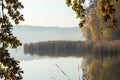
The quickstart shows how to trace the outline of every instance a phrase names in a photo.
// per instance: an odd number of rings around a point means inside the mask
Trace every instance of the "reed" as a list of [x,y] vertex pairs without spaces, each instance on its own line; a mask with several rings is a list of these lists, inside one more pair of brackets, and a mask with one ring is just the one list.
[[[67,79],[67,80],[71,80],[69,76],[64,72],[58,64],[55,64],[55,65],[62,73]],[[78,63],[78,80],[80,80],[80,65]],[[52,78],[54,80],[58,80],[53,77]]]

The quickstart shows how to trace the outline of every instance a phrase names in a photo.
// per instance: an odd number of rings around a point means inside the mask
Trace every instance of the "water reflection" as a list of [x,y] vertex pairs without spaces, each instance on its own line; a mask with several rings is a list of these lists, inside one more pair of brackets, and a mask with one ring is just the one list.
[[78,64],[81,64],[81,60],[83,59],[79,58],[74,58],[70,57],[72,58],[68,57],[70,58],[57,58],[41,59],[26,61],[22,61],[20,66],[21,66],[25,73],[23,75],[24,79],[22,80],[55,80],[52,78],[55,78],[57,80],[68,80],[64,74],[62,74],[60,70],[57,68],[55,64],[59,65],[62,70],[67,74],[70,79],[71,80],[78,80],[78,75],[80,75],[80,79],[81,80],[82,80],[82,71],[80,68],[80,74],[78,72]]
[[86,56],[83,60],[82,67],[83,75],[83,79],[86,80],[120,80],[120,56],[116,57],[106,57],[102,59],[94,57],[93,57],[88,56],[87,58]]
[[120,49],[120,41],[116,41],[118,40],[114,41],[99,41],[95,42],[91,41],[87,42],[70,42],[72,41],[67,42],[63,41],[64,42],[42,42],[33,44],[33,43],[25,45],[25,50],[26,54],[42,56],[59,57],[67,57],[71,56],[78,57],[83,57],[82,66],[83,75],[81,80],[120,80]]
[[24,53],[27,54],[34,55],[43,56],[58,57],[63,57],[72,56],[79,57],[90,56],[88,55],[93,56],[95,56],[99,58],[102,58],[110,56],[111,57],[115,56],[119,56],[120,54],[120,42],[119,40],[115,40],[115,41],[89,41],[83,42],[85,41],[55,41],[41,42],[35,43],[25,44],[24,47]]
[[[24,77],[23,80],[53,80],[52,77],[53,77],[58,80],[67,80],[66,78],[59,70],[54,64],[58,64],[62,69],[62,70],[66,72],[66,73],[70,78],[72,80],[78,80],[78,64],[81,64],[81,58],[77,58],[69,57],[70,58],[63,56],[62,58],[62,56],[58,58],[57,56],[53,58],[44,56],[46,57],[36,54],[36,53],[31,55],[29,54],[24,54],[24,48],[23,46],[17,49],[17,51],[15,50],[10,50],[10,53],[14,53],[10,55],[16,59],[21,61],[21,66],[24,72],[23,77]],[[80,32],[79,27],[73,28],[68,28],[50,27],[39,27],[23,26],[19,26],[19,29],[18,27],[14,27],[13,32],[16,37],[23,43],[24,46],[24,43],[36,42],[43,41],[47,41],[52,40],[50,41],[57,40],[69,40],[73,41],[84,40],[82,36],[81,31]],[[82,72],[80,69],[80,74],[82,77]]]

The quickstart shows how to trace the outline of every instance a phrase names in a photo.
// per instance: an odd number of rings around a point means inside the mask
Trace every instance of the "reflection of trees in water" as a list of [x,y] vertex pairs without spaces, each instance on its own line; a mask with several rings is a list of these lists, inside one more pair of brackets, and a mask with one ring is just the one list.
[[26,54],[27,54],[42,56],[61,57],[74,56],[79,57],[83,57],[82,69],[83,71],[83,80],[120,80],[120,47],[120,42],[119,40],[115,40],[113,41],[94,41],[96,42],[90,41],[83,42],[77,41],[53,41],[43,42],[27,44],[24,45],[24,50]]
[[83,59],[82,67],[83,71],[83,78],[89,80],[120,80],[120,56],[118,57],[105,57],[102,59],[99,58],[99,59],[95,57],[91,56],[93,57],[88,57],[90,56],[86,57]]
[[53,41],[43,42],[35,43],[25,44],[24,46],[24,50],[25,54],[29,54],[33,55],[44,56],[59,57],[73,56],[80,57],[91,55],[99,58],[99,56],[101,56],[100,58],[102,58],[108,56],[112,56],[110,57],[117,56],[120,54],[120,41],[118,40],[114,40],[116,41],[94,41],[96,42],[90,41],[85,41],[87,42],[79,41]]

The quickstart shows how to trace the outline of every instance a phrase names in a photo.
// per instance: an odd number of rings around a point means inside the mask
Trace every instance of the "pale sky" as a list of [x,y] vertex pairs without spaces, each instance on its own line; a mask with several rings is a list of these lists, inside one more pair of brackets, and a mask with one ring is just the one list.
[[21,25],[26,25],[41,26],[52,26],[67,27],[74,27],[78,26],[79,21],[80,20],[76,19],[76,15],[74,11],[71,8],[67,7],[66,2],[66,0],[20,0],[23,4],[25,8],[21,11],[24,15],[26,21],[21,23],[23,24]]

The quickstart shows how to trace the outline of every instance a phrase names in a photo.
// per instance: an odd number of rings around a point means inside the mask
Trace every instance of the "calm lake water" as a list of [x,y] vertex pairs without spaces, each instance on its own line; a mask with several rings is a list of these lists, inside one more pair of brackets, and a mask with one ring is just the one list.
[[[12,53],[11,56],[16,57],[14,58],[21,61],[20,65],[24,72],[23,76],[23,80],[120,80],[120,48],[120,42],[119,40],[117,41],[109,42],[99,41],[95,43],[91,42],[83,43],[79,44],[83,46],[81,50],[84,52],[86,52],[87,51],[83,51],[87,49],[84,48],[87,47],[88,48],[87,53],[82,57],[75,56],[63,57],[65,56],[59,57],[61,56],[57,57],[53,55],[53,57],[45,56],[40,56],[40,54],[38,52],[36,55],[32,55],[28,53],[26,55],[24,52],[24,48],[23,46],[16,48],[18,49],[12,50],[8,50]],[[82,37],[82,34],[79,28],[56,28],[50,27],[52,28],[36,27],[25,26],[23,27],[16,27],[13,32],[16,37],[17,35],[19,40],[20,39],[24,46],[25,43],[33,43],[47,41],[59,41],[63,40],[68,41],[78,41],[82,40],[82,41],[86,40]],[[92,49],[93,47],[93,53],[88,53]],[[74,52],[77,54],[81,54],[82,53],[78,53]],[[72,54],[71,52],[72,56],[74,53]],[[88,46],[91,45],[93,46]]]
[[[71,80],[79,80],[79,74],[81,79],[82,77],[82,72],[80,68],[78,73],[78,64],[80,67],[82,59],[83,58],[77,58],[70,56],[72,57],[54,57],[40,56],[32,56],[28,54],[26,56],[24,53],[23,46],[21,46],[14,50],[11,50],[10,48],[11,55],[16,59],[21,61],[21,63],[20,64],[24,72],[23,76],[23,80],[68,80],[68,79],[60,70],[56,65],[57,64],[67,75],[70,79]],[[72,41],[85,40],[82,37],[81,30],[80,32],[79,28],[48,28],[40,27],[42,28],[36,27],[36,28],[28,26],[20,27],[21,26],[14,28],[13,33],[14,31],[14,35],[18,37],[18,39],[20,39],[24,46],[24,43],[36,42],[43,41],[47,41],[64,40],[68,41],[68,40]]]

